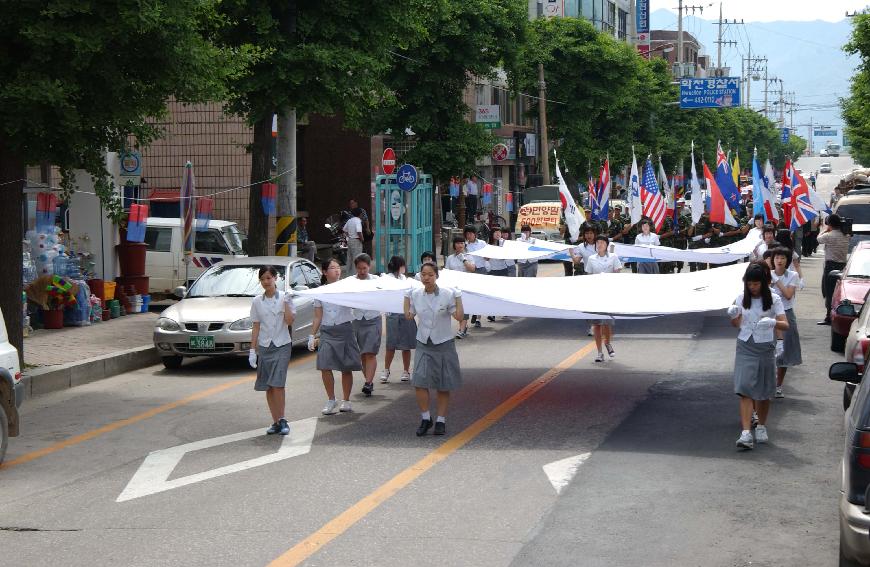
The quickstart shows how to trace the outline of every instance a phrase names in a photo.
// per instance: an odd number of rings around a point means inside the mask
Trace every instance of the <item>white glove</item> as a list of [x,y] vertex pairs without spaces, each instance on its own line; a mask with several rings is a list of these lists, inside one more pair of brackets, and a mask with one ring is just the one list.
[[691,238],[692,242],[697,242],[703,239],[703,237],[702,235],[698,235]]
[[308,338],[307,347],[309,351],[314,352],[316,348],[314,335],[309,335]]
[[776,284],[780,278],[776,274],[775,272],[771,272],[771,284]]
[[284,302],[292,306],[293,302],[293,294],[291,291],[287,291],[284,295]]
[[257,355],[255,349],[254,350],[253,348],[249,350],[249,354],[248,361],[250,366],[255,369],[257,368]]
[[709,244],[711,241],[712,240],[708,237],[703,239],[705,244]]
[[454,288],[453,291],[453,297],[454,299],[458,299],[461,298],[462,294],[462,291],[458,288]]
[[803,290],[805,287],[805,283],[804,279],[800,279],[799,282],[798,290]]
[[768,317],[763,317],[756,323],[756,328],[760,330],[769,330],[774,328],[776,324],[776,320],[772,318]]
[[780,339],[779,338],[776,342],[775,351],[775,356],[778,357],[782,356],[784,352],[784,340]]
[[735,304],[730,306],[727,311],[728,314],[731,319],[735,319],[741,312],[741,307]]

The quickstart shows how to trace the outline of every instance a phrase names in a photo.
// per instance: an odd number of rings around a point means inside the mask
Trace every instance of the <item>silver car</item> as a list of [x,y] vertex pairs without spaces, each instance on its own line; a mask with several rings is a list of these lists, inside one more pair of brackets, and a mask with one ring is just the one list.
[[[258,278],[258,271],[265,266],[274,266],[279,274],[277,285],[279,290],[302,290],[320,286],[321,274],[317,266],[305,259],[282,256],[261,256],[225,260],[213,266],[201,275],[188,290],[183,287],[176,288],[175,293],[182,300],[162,312],[156,323],[153,338],[155,346],[165,366],[172,369],[180,368],[184,357],[203,356],[247,356],[251,344],[253,324],[249,316],[253,298],[263,291]],[[296,296],[292,299],[297,312],[291,331],[294,345],[305,344],[313,322],[313,299]]]

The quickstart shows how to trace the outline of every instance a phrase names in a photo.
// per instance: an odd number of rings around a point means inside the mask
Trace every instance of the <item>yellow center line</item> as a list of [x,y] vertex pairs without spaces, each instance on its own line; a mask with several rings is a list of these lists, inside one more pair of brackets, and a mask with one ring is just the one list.
[[594,343],[589,343],[537,378],[458,434],[451,438],[421,459],[396,475],[270,563],[269,567],[293,567],[300,564],[334,539],[341,535],[358,522],[405,487],[485,431],[552,381],[566,370],[570,368],[595,348]]
[[[19,465],[24,464],[93,439],[102,435],[145,420],[205,398],[222,392],[234,387],[255,381],[255,377],[250,376],[214,386],[178,400],[161,405],[136,415],[107,424],[100,427],[26,454],[0,464],[0,471]],[[294,359],[288,367],[292,367],[310,359],[311,355],[305,355],[300,358]]]

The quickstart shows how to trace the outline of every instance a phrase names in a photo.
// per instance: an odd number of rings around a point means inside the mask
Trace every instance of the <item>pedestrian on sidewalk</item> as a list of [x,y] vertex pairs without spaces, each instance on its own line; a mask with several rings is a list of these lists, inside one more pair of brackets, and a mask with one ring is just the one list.
[[[354,317],[352,308],[315,300],[312,333],[308,338],[308,349],[312,352],[317,349],[316,369],[320,371],[323,383],[328,399],[322,411],[323,415],[332,415],[340,412],[352,412],[352,406],[349,399],[352,390],[353,378],[352,372],[362,370],[360,350],[355,337],[352,323]],[[332,258],[322,263],[322,285],[338,282],[341,277],[342,269],[338,259]],[[335,392],[335,382],[333,371],[341,372],[343,396],[340,406],[336,401]]]
[[[739,328],[736,344],[734,375],[734,391],[740,398],[739,406],[742,431],[736,443],[738,448],[753,449],[755,441],[765,443],[769,440],[766,426],[770,405],[770,400],[775,394],[776,385],[775,366],[776,349],[775,331],[786,332],[789,327],[782,302],[779,296],[772,293],[770,288],[771,274],[769,267],[763,262],[754,261],[750,263],[743,277],[744,291],[737,296],[733,305],[727,309],[733,327]],[[759,416],[754,440],[751,431],[753,407]]]
[[[616,254],[611,254],[609,248],[612,246],[606,236],[598,235],[595,241],[597,252],[586,260],[586,274],[617,273],[622,269],[623,265]],[[611,358],[615,357],[615,351],[611,343],[612,338],[613,318],[607,319],[597,319],[591,321],[593,333],[598,353],[595,362],[604,362],[602,343]]]
[[817,237],[818,243],[825,245],[825,260],[822,277],[821,287],[825,302],[825,318],[816,324],[821,325],[831,325],[831,304],[835,285],[830,280],[829,275],[831,271],[844,269],[847,261],[850,236],[842,232],[842,218],[836,214],[830,214],[826,220],[826,230]]
[[407,291],[404,302],[405,318],[410,319],[417,317],[417,346],[415,354],[412,383],[415,387],[416,397],[421,414],[421,423],[416,432],[417,436],[424,436],[433,425],[430,410],[430,389],[436,390],[436,415],[434,435],[446,435],[446,419],[450,394],[461,386],[462,382],[459,360],[451,330],[451,317],[462,322],[464,314],[460,290],[446,287],[441,288],[437,285],[438,269],[435,264],[424,264],[421,268],[422,288],[413,288]]
[[[386,344],[384,369],[379,380],[383,384],[388,383],[390,378],[390,368],[397,350],[401,352],[403,367],[401,382],[408,382],[411,378],[410,370],[411,358],[411,351],[415,349],[417,328],[415,321],[406,319],[403,313],[386,313]],[[406,280],[406,262],[402,256],[393,256],[388,263],[386,277],[391,277],[400,281]]]
[[[374,388],[374,377],[376,372],[377,356],[381,346],[382,326],[382,319],[380,311],[359,309],[353,308],[354,319],[353,324],[354,333],[361,355],[362,368],[365,381],[361,391],[366,397],[370,397]],[[356,278],[362,280],[378,279],[370,271],[372,259],[364,253],[356,257],[354,261],[356,272]]]
[[299,257],[305,258],[312,262],[316,260],[317,247],[315,242],[311,240],[308,231],[308,217],[300,217],[298,220],[297,236],[298,254]]
[[363,212],[361,208],[357,207],[352,210],[352,217],[348,220],[343,229],[346,235],[347,243],[347,260],[346,273],[348,276],[353,274],[354,268],[353,263],[358,256],[363,253],[364,234],[361,216]]
[[[538,260],[534,259],[528,260],[518,260],[518,277],[537,277],[538,265]],[[517,241],[531,244],[535,244],[535,239],[531,237],[532,228],[528,225],[521,225],[521,235]]]
[[[474,273],[476,269],[475,261],[466,252],[466,242],[464,237],[456,236],[453,240],[453,254],[447,257],[445,264],[445,268],[449,270],[462,271],[470,273]],[[459,329],[455,336],[458,340],[466,337],[468,333],[467,329],[468,325],[469,315],[465,314],[459,322]],[[420,279],[422,282],[422,267],[421,265]]]
[[285,417],[285,389],[287,373],[292,349],[292,340],[288,329],[293,325],[295,313],[291,292],[282,292],[277,289],[278,272],[274,266],[263,266],[258,273],[259,281],[264,290],[264,294],[255,296],[251,305],[250,316],[253,323],[252,334],[252,346],[249,353],[249,364],[258,370],[254,390],[266,392],[266,399],[273,422],[265,433],[288,435],[290,430],[289,425]]
[[800,286],[800,277],[798,273],[790,268],[793,253],[790,249],[783,247],[778,247],[768,251],[771,255],[774,268],[771,275],[771,291],[780,297],[789,326],[788,330],[782,334],[782,339],[777,341],[777,349],[778,353],[776,358],[777,378],[775,398],[783,398],[783,383],[788,368],[802,364],[802,354],[796,317],[793,309],[795,296]]

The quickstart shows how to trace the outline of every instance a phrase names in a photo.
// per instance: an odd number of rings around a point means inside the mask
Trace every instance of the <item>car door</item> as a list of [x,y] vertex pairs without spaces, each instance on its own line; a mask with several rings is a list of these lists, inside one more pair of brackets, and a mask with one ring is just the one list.
[[168,293],[175,287],[175,283],[178,277],[178,266],[172,250],[173,227],[147,226],[146,227],[144,242],[146,246],[146,272],[149,276],[149,291],[157,293]]
[[[296,311],[293,327],[293,334],[294,342],[305,340],[313,328],[314,301],[311,297],[296,295],[293,300]],[[319,274],[315,266],[304,260],[299,260],[291,264],[287,281],[289,289],[300,291],[319,286]],[[311,274],[311,269],[318,275],[316,279]]]

